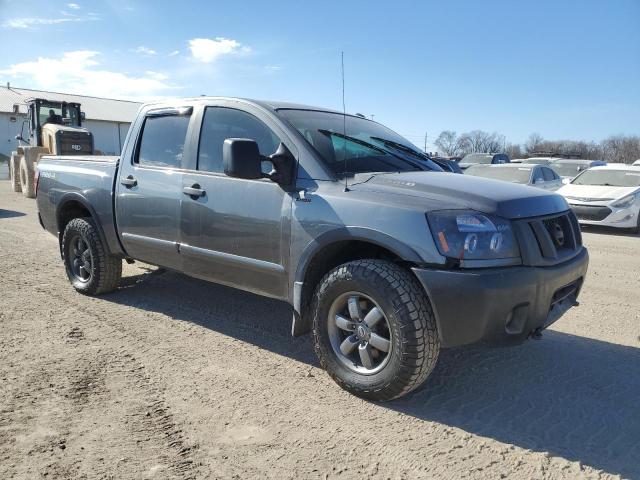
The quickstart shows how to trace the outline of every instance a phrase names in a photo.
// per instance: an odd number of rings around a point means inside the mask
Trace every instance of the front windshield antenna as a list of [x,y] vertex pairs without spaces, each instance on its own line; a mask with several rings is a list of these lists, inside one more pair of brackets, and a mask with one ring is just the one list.
[[343,146],[344,168],[344,172],[345,182],[344,191],[347,192],[349,191],[348,187],[347,164],[346,141],[347,143],[346,128],[346,115],[345,92],[345,86],[344,63],[344,50],[341,53],[341,66],[342,88],[343,119]]

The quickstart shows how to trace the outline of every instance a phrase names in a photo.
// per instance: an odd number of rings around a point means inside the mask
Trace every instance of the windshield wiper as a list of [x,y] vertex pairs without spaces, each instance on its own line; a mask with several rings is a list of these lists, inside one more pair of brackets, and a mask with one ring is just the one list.
[[397,142],[379,137],[370,137],[371,139],[379,141],[382,143],[393,147],[404,152],[409,153],[421,159],[426,160],[430,160],[429,156],[425,153],[419,152],[407,146]]
[[424,166],[410,160],[389,150],[355,137],[350,136],[345,134],[329,130],[323,129],[319,129],[318,131],[323,134],[331,136],[335,136],[352,142],[366,147],[386,155],[390,155],[408,164],[421,170],[423,170]]

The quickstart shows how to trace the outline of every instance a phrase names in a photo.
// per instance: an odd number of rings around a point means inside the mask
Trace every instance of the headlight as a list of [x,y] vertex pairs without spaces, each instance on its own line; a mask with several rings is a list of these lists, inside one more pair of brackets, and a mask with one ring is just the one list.
[[456,210],[445,210],[427,213],[427,216],[432,235],[439,251],[443,256],[460,260],[480,260],[519,259],[520,255],[518,246],[509,221],[496,217],[472,211]]
[[624,197],[612,205],[613,207],[618,208],[626,208],[632,205],[636,199],[636,195],[635,193]]

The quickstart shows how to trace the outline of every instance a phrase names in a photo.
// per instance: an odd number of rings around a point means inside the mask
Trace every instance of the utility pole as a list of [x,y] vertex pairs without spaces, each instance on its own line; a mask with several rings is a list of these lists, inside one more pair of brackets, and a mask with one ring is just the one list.
[[371,117],[372,122],[374,118],[374,114],[369,115],[371,116]]
[[427,153],[427,132],[425,132],[424,143],[424,152]]

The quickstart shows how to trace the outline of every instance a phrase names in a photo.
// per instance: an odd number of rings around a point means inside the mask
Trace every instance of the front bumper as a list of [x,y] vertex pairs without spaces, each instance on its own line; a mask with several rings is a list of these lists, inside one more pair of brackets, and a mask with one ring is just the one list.
[[455,347],[483,341],[499,344],[520,343],[536,330],[545,328],[560,318],[576,301],[588,268],[588,253],[584,247],[579,254],[567,262],[549,267],[516,267],[470,270],[438,270],[414,268],[413,271],[423,286],[431,302],[436,319],[441,345],[445,347]]
[[636,204],[626,208],[617,208],[610,205],[596,206],[585,204],[570,204],[570,206],[578,218],[580,224],[587,225],[596,225],[623,228],[633,228],[639,225],[638,218],[640,215],[640,208]]

